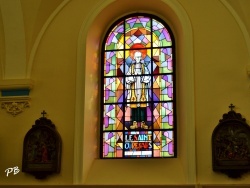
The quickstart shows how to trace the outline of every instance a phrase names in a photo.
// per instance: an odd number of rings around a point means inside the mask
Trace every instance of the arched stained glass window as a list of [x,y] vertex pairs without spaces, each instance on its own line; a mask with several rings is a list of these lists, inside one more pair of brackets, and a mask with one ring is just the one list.
[[101,147],[100,158],[157,158],[176,157],[176,126],[175,71],[175,47],[174,38],[172,32],[166,23],[162,20],[150,14],[133,14],[122,18],[113,24],[107,33],[104,40],[102,48],[102,94],[101,103],[103,112],[101,116]]

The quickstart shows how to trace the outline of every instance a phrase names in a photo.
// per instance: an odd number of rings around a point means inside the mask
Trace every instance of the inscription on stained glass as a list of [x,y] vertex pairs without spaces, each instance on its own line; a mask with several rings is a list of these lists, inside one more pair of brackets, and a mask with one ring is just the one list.
[[113,25],[107,35],[103,47],[103,57],[102,74],[103,82],[102,89],[103,93],[102,102],[103,109],[102,120],[101,143],[102,147],[101,158],[129,158],[176,157],[176,131],[175,86],[174,82],[175,78],[175,70],[174,39],[170,29],[163,21],[148,14],[142,15],[132,15],[120,20]]

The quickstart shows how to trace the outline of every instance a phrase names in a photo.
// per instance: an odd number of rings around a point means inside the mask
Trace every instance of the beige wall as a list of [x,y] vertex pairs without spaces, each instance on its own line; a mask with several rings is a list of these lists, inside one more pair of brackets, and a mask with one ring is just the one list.
[[[211,158],[211,133],[227,110],[230,103],[236,104],[236,111],[242,114],[250,122],[250,101],[249,78],[246,72],[246,66],[250,63],[249,34],[249,13],[250,1],[240,0],[238,4],[231,0],[211,0],[207,1],[195,0],[154,0],[136,1],[128,0],[108,1],[96,0],[89,1],[81,0],[12,0],[0,0],[0,46],[0,84],[7,79],[30,79],[34,81],[34,86],[30,93],[31,101],[31,106],[15,117],[7,113],[4,109],[0,109],[0,185],[7,184],[33,184],[60,185],[76,183],[93,184],[153,184],[157,185],[170,184],[250,184],[249,174],[244,175],[242,179],[233,180],[224,175],[213,172]],[[96,159],[98,144],[98,92],[94,92],[98,89],[99,51],[101,40],[108,27],[116,18],[126,14],[136,11],[153,13],[165,19],[173,28],[177,43],[177,71],[179,75],[177,88],[179,100],[178,145],[178,159],[154,160],[108,160],[104,161]],[[40,116],[43,109],[48,113],[48,118],[52,120],[61,136],[63,143],[61,174],[50,176],[46,181],[39,181],[30,175],[23,173],[6,177],[4,169],[17,166],[21,169],[23,140],[26,133]],[[9,19],[24,24],[16,28],[15,36],[9,36],[8,30],[13,29],[7,25]],[[19,56],[8,58],[16,49],[26,47]],[[12,5],[20,11],[13,14],[8,15]],[[20,61],[25,62],[22,71],[17,70]],[[136,179],[131,175],[131,171],[138,176],[143,178]],[[148,176],[148,171],[152,171],[152,180]],[[114,173],[114,178],[108,179],[110,173]],[[26,36],[19,43],[21,36]],[[107,173],[106,168],[113,169]],[[183,94],[187,92],[188,97]],[[191,146],[186,143],[195,144]],[[133,168],[138,169],[137,173]]]

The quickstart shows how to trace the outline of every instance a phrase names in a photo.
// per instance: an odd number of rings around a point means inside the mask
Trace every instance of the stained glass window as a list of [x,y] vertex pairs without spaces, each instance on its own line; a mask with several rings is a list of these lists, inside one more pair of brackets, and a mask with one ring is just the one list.
[[101,100],[102,104],[101,125],[101,147],[100,158],[159,158],[176,157],[176,122],[175,77],[175,48],[173,35],[168,25],[162,20],[150,14],[133,14],[122,18],[114,23],[107,33],[102,46],[102,96]]

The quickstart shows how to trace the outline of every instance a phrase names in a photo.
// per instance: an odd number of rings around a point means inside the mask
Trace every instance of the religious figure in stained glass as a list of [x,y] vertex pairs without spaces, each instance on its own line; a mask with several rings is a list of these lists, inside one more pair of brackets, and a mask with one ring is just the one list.
[[145,122],[146,120],[146,109],[148,98],[148,91],[149,83],[151,79],[151,76],[149,75],[149,71],[145,64],[143,63],[142,58],[142,53],[138,51],[136,51],[134,55],[134,60],[131,65],[130,64],[129,71],[125,74],[129,77],[126,77],[126,89],[128,90],[127,99],[127,106],[130,106],[131,110],[131,118],[133,123],[130,127],[131,129],[135,129],[139,126],[143,129],[148,129],[148,127]]
[[151,15],[147,14],[133,14],[125,17],[115,23],[110,29],[105,38],[102,51],[103,58],[102,71],[102,78],[103,82],[102,89],[103,93],[102,100],[102,105],[103,109],[102,118],[101,140],[102,140],[101,158],[135,158],[172,157],[176,157],[176,144],[175,146],[176,132],[175,104],[174,81],[175,74],[174,67],[174,42],[172,33],[165,23]]

